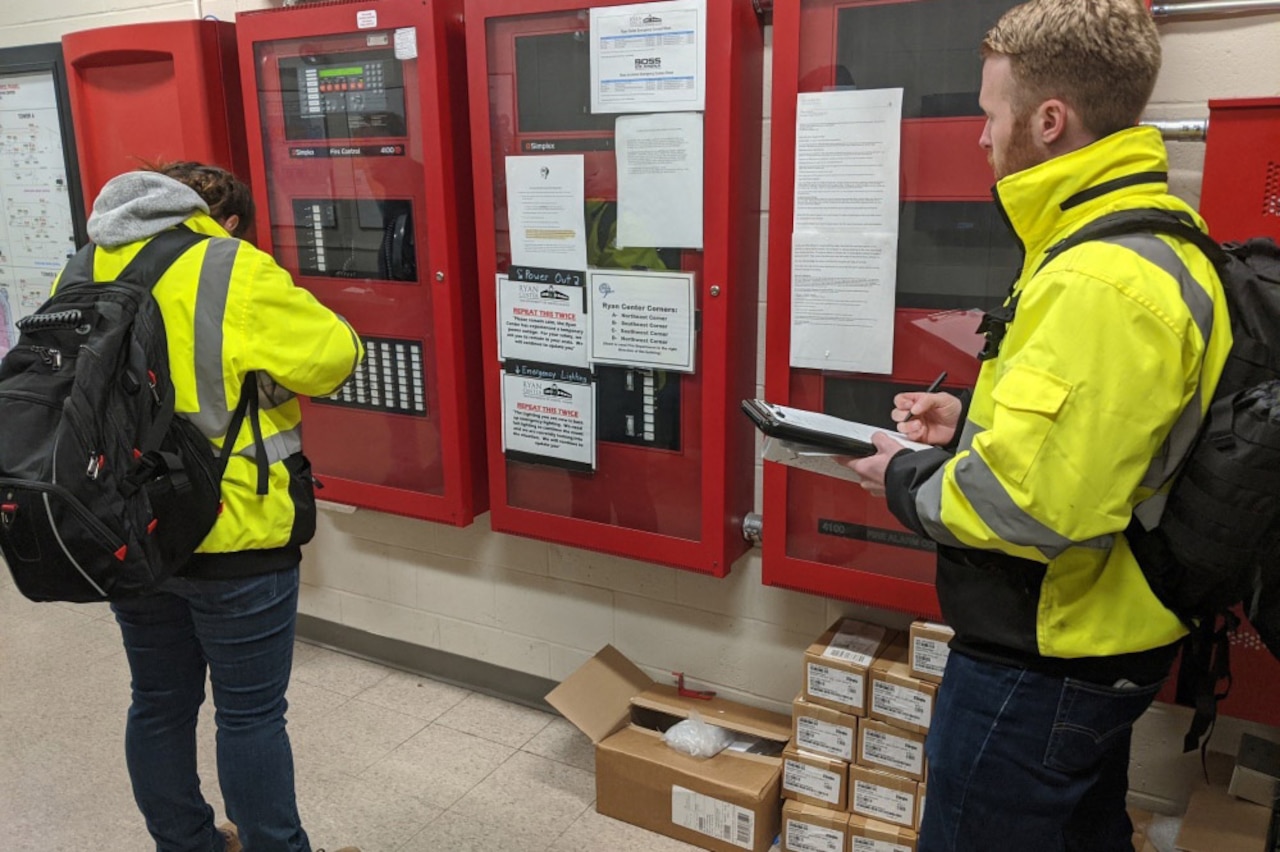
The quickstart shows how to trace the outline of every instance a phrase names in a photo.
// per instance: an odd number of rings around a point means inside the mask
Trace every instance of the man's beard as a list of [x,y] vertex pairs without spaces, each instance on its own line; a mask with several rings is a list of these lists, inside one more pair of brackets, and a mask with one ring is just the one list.
[[993,170],[994,176],[997,181],[1014,174],[1040,164],[1048,159],[1034,144],[1030,126],[1030,114],[1015,119],[1012,133],[1006,148],[997,158],[994,148],[988,155],[988,161]]

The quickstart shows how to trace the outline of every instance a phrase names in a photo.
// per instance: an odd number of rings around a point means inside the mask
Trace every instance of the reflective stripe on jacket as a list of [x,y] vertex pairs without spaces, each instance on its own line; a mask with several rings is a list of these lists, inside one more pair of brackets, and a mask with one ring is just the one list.
[[[363,346],[351,327],[302,288],[268,255],[248,243],[232,237],[210,216],[198,212],[183,223],[190,229],[212,236],[187,250],[152,289],[165,321],[176,412],[189,418],[218,449],[223,445],[245,376],[252,370],[259,374],[260,425],[269,467],[269,494],[257,495],[256,450],[248,421],[235,439],[222,487],[223,511],[197,553],[214,554],[277,548],[290,545],[296,512],[285,459],[302,450],[300,405],[294,395],[322,396],[332,393],[348,378],[363,356]],[[113,280],[146,243],[146,239],[116,247],[98,246],[94,253],[94,280]]]
[[1154,208],[1193,212],[1167,190],[1167,155],[1157,130],[1134,127],[999,181],[995,196],[1026,252],[1016,312],[996,358],[983,364],[955,456],[932,450],[913,460],[900,456],[890,465],[890,482],[908,482],[911,505],[899,517],[940,543],[939,600],[962,645],[1053,658],[1113,657],[1165,647],[1186,633],[1182,623],[1153,596],[1122,535],[1137,504],[1166,484],[1205,413],[1232,342],[1221,284],[1211,264],[1197,249],[1168,238],[1138,235],[1079,245],[1039,269],[1049,248],[1093,219],[1121,209]]

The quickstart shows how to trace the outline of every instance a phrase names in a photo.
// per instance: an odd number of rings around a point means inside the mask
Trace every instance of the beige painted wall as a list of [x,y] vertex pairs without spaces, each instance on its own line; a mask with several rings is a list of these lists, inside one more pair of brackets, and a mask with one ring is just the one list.
[[[907,623],[903,616],[762,586],[758,551],[741,558],[728,579],[719,581],[653,565],[489,532],[487,515],[470,528],[459,530],[366,511],[323,513],[317,538],[305,554],[302,612],[374,633],[555,679],[565,676],[605,643],[613,643],[658,678],[677,669],[725,694],[785,711],[800,686],[800,655],[810,640],[839,615],[850,614],[898,627]],[[1275,60],[1275,45],[1280,44],[1280,14],[1224,20],[1166,21],[1162,26],[1166,62],[1148,115],[1153,118],[1203,118],[1210,98],[1280,94],[1280,63]],[[131,0],[5,0],[0,5],[0,47],[55,40],[69,31],[141,21],[189,18],[210,14],[230,20],[236,13],[276,5],[262,0],[185,0],[181,3]],[[1179,708],[1156,708],[1144,719],[1135,736],[1132,788],[1158,809],[1176,810],[1197,773],[1196,759],[1177,753],[1187,717]],[[1174,190],[1194,202],[1199,198],[1203,145],[1177,142],[1171,146]],[[1231,752],[1244,725],[1226,719],[1215,738],[1215,747]],[[766,85],[765,168],[768,160],[769,98]]]

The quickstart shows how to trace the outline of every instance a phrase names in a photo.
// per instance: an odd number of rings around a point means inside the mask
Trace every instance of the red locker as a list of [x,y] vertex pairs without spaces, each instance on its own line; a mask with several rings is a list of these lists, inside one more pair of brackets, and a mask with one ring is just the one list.
[[475,366],[479,358],[467,115],[460,0],[372,0],[368,2],[317,4],[242,14],[237,23],[261,246],[324,303],[348,319],[366,343],[367,357],[350,380],[331,398],[304,400],[307,447],[327,500],[463,526],[488,505],[480,422],[483,400]]
[[89,209],[104,184],[115,175],[138,168],[144,162],[191,160],[222,166],[245,180],[249,177],[234,24],[211,20],[188,20],[126,25],[72,33],[62,38],[85,202]]

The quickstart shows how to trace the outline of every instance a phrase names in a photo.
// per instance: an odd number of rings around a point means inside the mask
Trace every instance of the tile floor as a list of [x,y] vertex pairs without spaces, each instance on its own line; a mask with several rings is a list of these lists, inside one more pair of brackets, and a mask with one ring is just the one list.
[[[561,718],[307,644],[297,644],[288,718],[297,767],[299,808],[316,847],[357,844],[366,852],[678,852],[694,848],[595,813],[593,755],[589,741]],[[17,593],[6,573],[0,579],[0,850],[11,852],[145,852],[153,848],[132,800],[122,752],[123,726],[129,695],[129,675],[116,625],[106,605],[32,604]],[[206,702],[200,722],[200,766],[206,794],[222,819],[214,758],[211,702]]]

